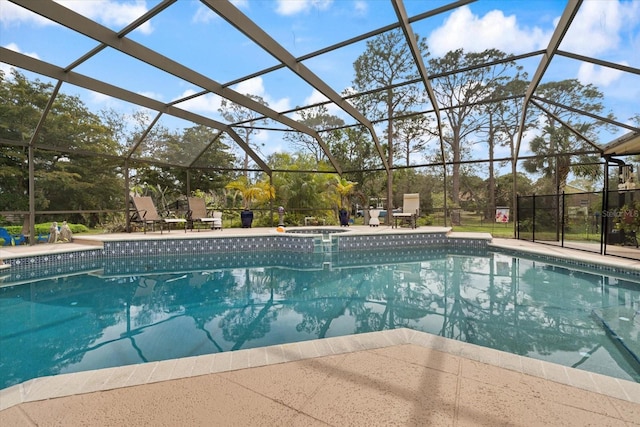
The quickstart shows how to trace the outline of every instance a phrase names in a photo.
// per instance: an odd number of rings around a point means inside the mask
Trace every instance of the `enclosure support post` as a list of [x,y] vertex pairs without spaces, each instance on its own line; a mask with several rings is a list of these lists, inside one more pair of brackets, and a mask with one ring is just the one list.
[[564,247],[564,243],[565,225],[565,217],[564,213],[566,208],[565,204],[566,202],[565,197],[565,193],[563,190],[561,197],[562,214],[561,217],[561,227],[560,231],[561,233],[561,247]]
[[532,197],[532,241],[535,242],[535,238],[536,220],[535,222],[536,214],[536,206],[535,202],[536,198],[535,192]]
[[128,159],[125,159],[124,168],[124,173],[125,207],[124,212],[125,210],[125,228],[126,232],[131,232],[130,225],[130,220],[129,209],[131,201],[130,198],[130,188],[129,167],[129,163]]
[[604,171],[604,180],[602,201],[601,206],[602,206],[600,218],[600,254],[602,255],[606,254],[606,238],[608,233],[606,223],[606,216],[608,216],[608,201],[609,179],[609,163],[607,158],[605,156]]
[[514,220],[515,234],[517,240],[520,240],[520,225],[518,220],[517,219],[520,215],[519,216],[520,202],[520,197],[518,194],[515,198],[515,207],[514,212],[516,219]]
[[190,170],[191,169],[187,168],[186,173],[186,194],[188,198],[191,194],[190,185]]

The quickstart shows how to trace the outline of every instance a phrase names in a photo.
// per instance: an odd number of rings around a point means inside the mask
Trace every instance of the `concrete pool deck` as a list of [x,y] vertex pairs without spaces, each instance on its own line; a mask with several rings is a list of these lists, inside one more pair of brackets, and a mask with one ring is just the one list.
[[[599,425],[640,426],[640,384],[405,329],[379,332],[143,364],[35,379],[0,391],[0,426],[61,425],[301,425],[492,425]],[[636,261],[507,239],[493,239],[494,246],[638,269],[640,264]],[[26,246],[0,249],[0,257],[94,248],[97,243],[114,235],[82,239],[84,243]],[[250,235],[273,231],[256,229],[224,229],[224,235]],[[377,229],[351,227],[353,232],[384,233],[399,231],[388,226]],[[159,233],[126,235],[130,238],[158,238]],[[162,236],[184,237],[184,232],[173,231]],[[190,237],[222,232],[187,232]]]

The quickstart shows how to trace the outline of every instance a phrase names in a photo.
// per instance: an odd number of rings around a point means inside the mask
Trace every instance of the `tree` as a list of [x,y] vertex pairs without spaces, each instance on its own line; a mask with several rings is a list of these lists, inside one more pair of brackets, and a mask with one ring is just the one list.
[[357,183],[350,181],[343,177],[336,176],[332,182],[330,182],[330,187],[334,189],[337,194],[339,201],[338,208],[350,208],[350,204],[349,197],[353,192]]
[[487,68],[484,64],[494,61],[504,61],[509,55],[495,49],[489,49],[482,52],[464,52],[462,48],[449,52],[441,58],[434,58],[429,61],[430,72],[443,75],[433,79],[433,88],[439,105],[451,107],[442,110],[446,117],[446,134],[443,139],[450,149],[452,166],[452,192],[451,196],[455,205],[460,203],[460,165],[465,147],[464,143],[468,141],[469,137],[479,131],[486,124],[486,117],[482,108],[478,103],[486,101],[491,97],[496,87],[504,84],[513,77],[511,73],[516,65],[514,61],[500,62]]
[[[231,179],[229,170],[232,169],[235,159],[224,139],[218,135],[217,131],[202,125],[195,125],[179,131],[171,131],[162,125],[157,125],[149,130],[139,147],[134,158],[149,158],[149,163],[143,162],[136,162],[132,181],[134,185],[145,185],[155,188],[163,188],[167,190],[166,196],[169,201],[173,201],[187,194],[187,172],[191,170],[189,174],[190,190],[197,189],[207,192],[221,190]],[[179,167],[152,163],[154,159],[160,160]],[[138,140],[141,134],[136,133],[128,139]],[[138,132],[143,132],[143,126],[139,126]]]
[[[344,121],[337,116],[329,114],[328,110],[325,105],[319,105],[298,111],[300,117],[299,121],[306,126],[319,132],[327,145],[331,146],[334,141],[340,138],[340,132],[332,131],[324,132],[328,129],[337,128],[344,125]],[[324,151],[315,138],[310,135],[299,132],[286,132],[283,139],[289,142],[303,152],[309,152],[315,159],[317,163],[326,157]]]
[[426,135],[435,135],[430,130],[430,121],[428,117],[422,114],[419,114],[395,120],[395,131],[393,138],[397,145],[398,159],[402,155],[404,158],[404,165],[408,167],[411,166],[410,158],[412,153],[420,153],[424,151],[428,142],[425,138]]
[[254,203],[263,204],[275,198],[275,188],[266,181],[251,182],[247,177],[242,176],[237,179],[228,183],[226,186],[227,189],[234,190],[238,192],[242,195],[243,207],[247,209],[251,209]]
[[[0,137],[10,141],[15,141],[16,145],[3,144],[0,148],[0,210],[27,210],[29,206],[28,148],[24,145],[18,145],[28,143],[32,135],[52,92],[52,85],[39,81],[31,82],[22,74],[13,69],[11,76],[6,76],[4,72],[0,69]],[[40,207],[47,203],[45,196],[41,193],[37,196],[36,205]]]
[[[505,174],[496,178],[495,182],[496,194],[496,206],[503,206],[507,207],[516,206],[512,191],[514,180],[514,174]],[[533,184],[528,176],[522,173],[517,173],[516,177],[517,193],[519,195],[530,195],[534,193]]]
[[[423,92],[417,84],[402,84],[420,77],[411,52],[401,29],[396,29],[381,34],[366,42],[366,50],[358,57],[354,63],[355,76],[353,82],[353,88],[364,95],[353,98],[352,102],[362,111],[369,111],[369,119],[386,121],[387,151],[387,162],[391,168],[394,164],[395,136],[394,118],[398,115],[404,116],[411,112],[411,109],[421,102],[423,98]],[[387,176],[387,185],[388,215],[391,216],[393,193],[393,168]],[[426,39],[416,36],[420,53],[426,58],[429,54]]]
[[[232,124],[240,124],[233,127],[239,135],[250,148],[259,153],[262,146],[252,141],[252,136],[260,131],[255,126],[262,124],[266,124],[268,121],[257,112],[253,110],[235,103],[226,99],[222,99],[219,111],[225,120],[229,121]],[[249,154],[244,151],[244,160],[242,166],[245,176],[248,177],[249,159]],[[269,105],[262,97],[255,95],[245,94],[245,96],[265,106]],[[246,127],[241,125],[246,123]]]
[[[56,97],[42,127],[34,143],[39,147],[47,147],[47,150],[36,149],[34,161],[36,165],[36,210],[87,210],[110,209],[123,205],[123,182],[119,164],[110,157],[118,155],[118,143],[114,139],[111,132],[102,122],[99,116],[91,112],[78,97],[59,93]],[[30,141],[45,108],[53,92],[51,84],[36,81],[32,82],[19,72],[13,71],[10,78],[0,73],[0,137],[17,142],[16,146],[3,145],[0,154],[1,175],[0,186],[0,210],[11,209],[26,210],[29,206],[28,184],[29,180],[26,143]],[[67,219],[79,222],[84,218],[76,216]]]
[[[526,73],[522,73],[522,75],[496,87],[492,95],[494,99],[504,98],[503,100],[490,104],[490,125],[488,129],[491,166],[488,186],[490,194],[489,212],[492,216],[496,206],[510,206],[513,212],[516,212],[515,197],[510,197],[511,205],[499,204],[493,166],[494,146],[508,146],[510,155],[511,176],[515,176],[517,182],[518,178],[515,148],[519,127],[513,124],[519,122],[522,111],[523,98],[519,95],[525,92],[529,84]],[[525,133],[535,125],[529,110],[521,132]],[[512,182],[512,194],[520,193],[515,182]]]
[[331,171],[331,167],[323,162],[317,163],[314,157],[309,154],[299,153],[293,155],[285,153],[275,153],[268,158],[268,165],[275,170],[287,170],[287,173],[274,173],[273,181],[277,191],[277,204],[284,206],[288,209],[305,211],[314,210],[325,210],[334,203],[333,193],[327,190],[332,179],[336,178],[336,173],[326,173],[308,172],[317,167],[319,172]]
[[[191,168],[190,178],[190,189],[196,188],[207,192],[221,190],[231,179],[231,171],[236,159],[224,136],[212,129],[201,125],[196,125],[189,128],[184,129],[180,138],[179,143],[174,149],[178,156],[186,160]],[[187,168],[173,168],[175,177],[182,185],[182,194],[186,194]],[[196,154],[189,147],[197,147]],[[194,154],[200,156],[195,159]]]
[[376,151],[369,131],[362,125],[334,131],[340,136],[331,139],[330,148],[336,160],[343,168],[343,177],[351,181],[359,183],[358,189],[354,192],[358,205],[369,206],[369,197],[385,194],[386,177],[380,170],[379,156]]
[[[526,160],[523,165],[526,171],[532,173],[541,171],[544,176],[552,178],[554,182],[554,194],[561,194],[566,185],[569,174],[572,170],[576,176],[587,176],[595,179],[600,173],[599,156],[582,152],[596,150],[577,136],[568,128],[543,112],[544,125],[541,134],[535,137],[530,143],[531,151],[536,154],[535,158]],[[556,82],[545,83],[539,86],[536,94],[541,98],[549,100],[554,103],[547,106],[549,111],[591,141],[598,142],[598,131],[605,123],[597,121],[587,121],[580,111],[593,114],[601,114],[604,109],[602,103],[603,95],[593,84],[584,85],[575,79]],[[572,167],[576,162],[578,167]],[[607,117],[612,119],[611,113]]]

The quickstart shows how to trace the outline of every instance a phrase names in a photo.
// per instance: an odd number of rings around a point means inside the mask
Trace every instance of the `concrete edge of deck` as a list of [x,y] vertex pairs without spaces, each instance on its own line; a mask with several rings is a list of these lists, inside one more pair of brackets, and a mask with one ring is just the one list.
[[526,357],[403,328],[399,329],[307,341],[176,359],[37,378],[0,390],[0,411],[23,403],[173,380],[308,359],[407,344],[417,345],[524,374],[634,403],[640,403],[640,384]]

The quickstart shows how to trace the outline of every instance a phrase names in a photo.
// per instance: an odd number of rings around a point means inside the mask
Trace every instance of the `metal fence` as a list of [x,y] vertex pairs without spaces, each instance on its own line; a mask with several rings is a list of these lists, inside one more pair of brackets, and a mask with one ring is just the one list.
[[618,190],[606,192],[593,192],[545,195],[517,196],[517,214],[516,235],[518,239],[542,243],[603,254],[635,259],[640,259],[640,251],[636,234],[640,226],[640,190]]

